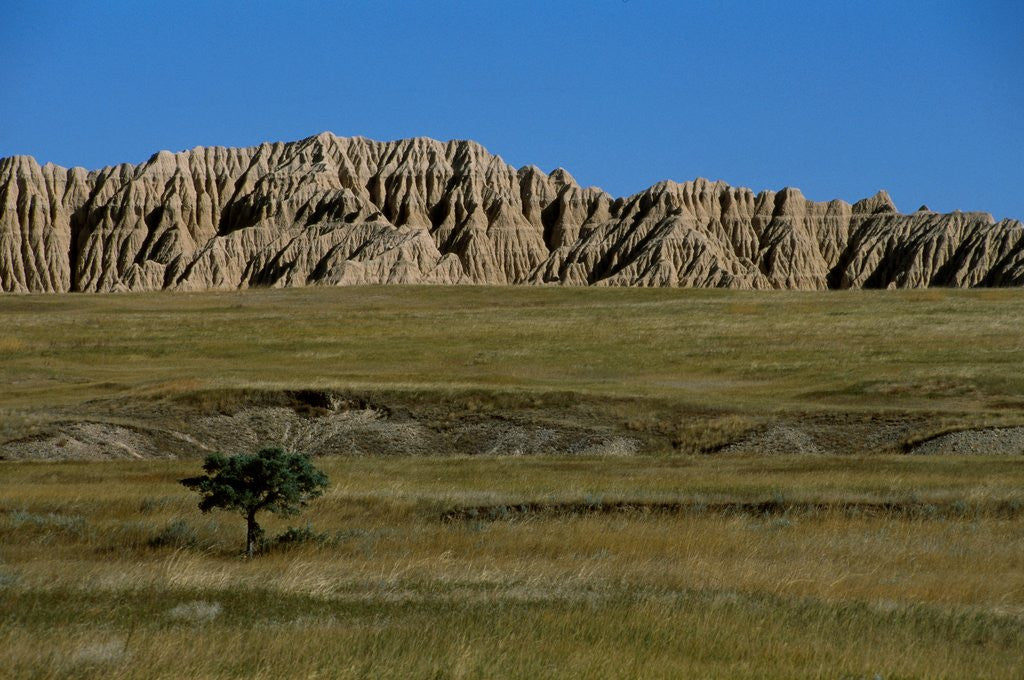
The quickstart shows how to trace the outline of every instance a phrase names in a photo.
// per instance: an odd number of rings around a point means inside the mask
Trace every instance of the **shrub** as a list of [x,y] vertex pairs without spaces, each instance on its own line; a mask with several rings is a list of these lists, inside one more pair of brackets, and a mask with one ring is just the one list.
[[180,518],[171,521],[157,534],[149,540],[149,546],[156,548],[168,547],[179,548],[193,548],[199,544],[199,538],[195,529],[186,521]]
[[309,522],[303,527],[289,527],[283,532],[274,538],[271,543],[271,547],[278,547],[287,548],[305,544],[318,544],[322,545],[328,542],[330,538],[327,533],[320,533],[315,531]]

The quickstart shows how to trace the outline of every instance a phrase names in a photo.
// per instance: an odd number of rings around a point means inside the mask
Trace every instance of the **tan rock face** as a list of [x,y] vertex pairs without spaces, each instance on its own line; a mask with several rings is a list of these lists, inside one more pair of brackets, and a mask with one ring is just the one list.
[[160,152],[139,166],[122,165],[91,172],[37,164],[30,156],[0,159],[0,290],[7,292],[103,291],[409,283],[444,284],[534,284],[818,289],[854,287],[1024,286],[1024,225],[1014,220],[995,221],[986,213],[937,214],[926,209],[902,216],[884,192],[856,203],[807,201],[797,189],[758,193],[700,179],[682,184],[664,181],[634,196],[616,199],[595,188],[581,188],[564,169],[547,174],[532,166],[515,169],[470,140],[443,142],[421,138],[384,142],[322,134],[304,140],[237,149],[204,147],[178,153]]

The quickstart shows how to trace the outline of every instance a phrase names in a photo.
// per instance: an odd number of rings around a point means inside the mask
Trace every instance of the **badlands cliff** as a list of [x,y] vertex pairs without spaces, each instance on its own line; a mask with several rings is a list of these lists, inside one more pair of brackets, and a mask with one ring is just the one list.
[[899,213],[885,192],[855,203],[807,201],[797,189],[755,192],[701,179],[688,183],[662,182],[628,198],[615,198],[598,189],[580,187],[564,169],[547,174],[532,166],[516,169],[472,141],[441,142],[423,138],[384,142],[322,134],[301,141],[244,148],[198,148],[174,154],[162,151],[140,165],[125,164],[93,171],[39,164],[29,156],[0,159],[0,289],[6,292],[107,291],[392,283],[481,284],[536,284],[820,289],[857,287],[1024,286],[1024,225],[1014,220],[995,221],[988,213]]

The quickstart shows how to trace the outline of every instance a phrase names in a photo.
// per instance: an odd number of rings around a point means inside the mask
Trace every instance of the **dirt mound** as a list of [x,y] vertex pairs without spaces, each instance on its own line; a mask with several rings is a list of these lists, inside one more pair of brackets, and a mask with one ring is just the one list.
[[892,414],[827,413],[794,415],[766,424],[760,429],[739,438],[716,451],[723,453],[790,454],[829,454],[862,455],[876,453],[894,453],[904,450],[904,442],[915,433],[935,427],[934,418],[926,415]]
[[0,447],[0,456],[7,458],[34,460],[57,460],[134,459],[168,457],[167,447],[159,443],[160,435],[117,425],[99,422],[64,423],[57,434],[46,435],[9,442]]
[[325,390],[242,390],[203,391],[181,395],[91,402],[55,415],[0,445],[0,459],[85,459],[199,457],[215,451],[234,454],[274,445],[315,455],[575,455],[624,456],[658,452],[769,455],[808,454],[865,455],[875,453],[1024,453],[1024,426],[965,430],[924,440],[922,436],[951,425],[939,415],[909,414],[806,413],[733,419],[716,412],[680,414],[676,409],[639,402],[604,403],[561,393],[534,395],[429,394],[392,392],[354,393]]
[[140,424],[135,427],[109,422],[54,421],[45,426],[45,432],[0,444],[0,459],[81,459],[195,457],[216,451],[232,455],[274,445],[315,455],[436,455],[441,454],[506,455],[557,454],[582,455],[631,455],[645,448],[644,440],[628,435],[605,422],[583,424],[569,419],[542,419],[535,410],[519,411],[513,408],[485,412],[434,403],[421,407],[393,409],[381,401],[317,391],[242,392],[234,394],[194,395],[176,402],[159,401],[110,406],[110,412]]
[[221,415],[197,418],[192,427],[196,437],[215,449],[227,453],[251,452],[261,446],[275,445],[316,455],[348,454],[353,455],[410,453],[423,454],[436,452],[439,443],[435,434],[418,422],[410,419],[393,419],[380,410],[365,408],[324,413],[309,418],[289,407],[246,408],[232,415]]
[[911,452],[915,454],[1024,454],[1024,427],[1005,427],[964,430],[941,435],[916,446]]
[[788,425],[776,425],[721,449],[721,453],[753,453],[776,454],[817,454],[822,453],[822,449],[816,444],[814,438],[807,432],[797,427]]

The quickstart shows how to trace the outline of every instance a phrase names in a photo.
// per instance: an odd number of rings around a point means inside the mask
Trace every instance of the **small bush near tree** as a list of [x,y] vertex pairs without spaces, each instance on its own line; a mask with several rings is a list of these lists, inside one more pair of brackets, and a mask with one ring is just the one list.
[[150,547],[159,548],[165,547],[182,548],[192,548],[198,546],[199,540],[197,532],[187,521],[179,518],[170,522],[158,533],[147,541]]
[[273,539],[272,544],[272,548],[287,548],[305,544],[315,544],[322,545],[327,543],[330,539],[328,534],[315,531],[311,523],[307,523],[304,527],[289,527]]
[[243,454],[229,457],[222,454],[211,454],[204,460],[203,469],[206,474],[179,480],[182,485],[201,494],[199,506],[202,513],[217,509],[239,512],[247,521],[246,554],[250,558],[255,554],[263,533],[257,521],[257,514],[265,510],[282,517],[295,515],[313,499],[321,495],[328,484],[327,476],[313,465],[308,454],[290,453],[276,447],[263,449],[255,454]]

